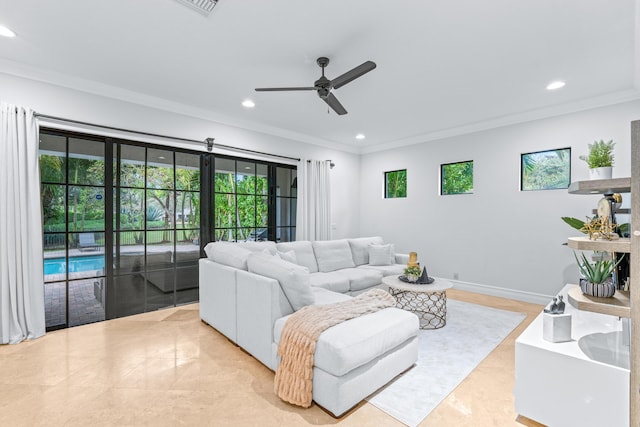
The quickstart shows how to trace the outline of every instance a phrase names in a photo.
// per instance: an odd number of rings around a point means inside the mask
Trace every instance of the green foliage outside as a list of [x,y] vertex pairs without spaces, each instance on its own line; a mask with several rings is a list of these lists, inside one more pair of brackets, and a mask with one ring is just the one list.
[[462,162],[442,165],[442,184],[441,193],[442,195],[465,194],[473,193],[473,161],[468,161],[466,162]]
[[570,149],[567,148],[526,154],[522,154],[522,191],[534,190],[563,189],[568,188],[570,183]]
[[266,228],[268,219],[268,181],[266,176],[247,175],[238,173],[220,171],[216,171],[215,178],[215,194],[214,217],[215,240],[246,240],[256,228]]
[[[147,198],[145,211],[145,164],[132,164],[122,161],[120,169],[120,188],[114,187],[114,198],[120,197],[120,223],[113,226],[117,230],[132,230],[125,240],[130,244],[140,244],[145,241],[144,230],[158,229],[158,233],[153,233],[153,243],[173,242],[173,228],[186,230],[178,233],[178,239],[184,241],[192,241],[198,237],[200,222],[200,171],[178,167],[175,171],[175,186],[173,166],[167,167],[147,166],[146,171],[146,189]],[[47,183],[42,185],[41,198],[42,202],[44,232],[64,232],[68,214],[68,228],[70,232],[105,231],[104,161],[100,160],[73,158],[65,159],[64,155],[60,156],[41,154],[40,159],[41,180]],[[64,186],[68,169],[69,187]],[[149,234],[146,243],[151,243]],[[64,195],[67,187],[69,195]],[[126,186],[135,188],[122,188]]]
[[385,198],[402,198],[407,197],[407,173],[406,169],[402,170],[387,172],[385,172]]
[[588,144],[589,152],[588,156],[583,155],[579,156],[580,159],[585,161],[590,169],[602,167],[612,167],[614,164],[614,158],[613,151],[615,144],[612,139],[606,143],[603,139],[599,141],[596,141],[592,144]]

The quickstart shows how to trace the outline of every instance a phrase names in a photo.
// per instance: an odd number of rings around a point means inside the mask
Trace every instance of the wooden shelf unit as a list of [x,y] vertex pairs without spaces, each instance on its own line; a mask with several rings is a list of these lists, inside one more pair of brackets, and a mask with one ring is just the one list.
[[612,298],[601,298],[584,295],[578,285],[572,285],[568,292],[568,299],[570,304],[574,307],[581,310],[610,315],[627,318],[631,318],[630,297],[629,292],[617,291]]
[[[568,243],[569,247],[580,249],[629,253],[631,266],[640,265],[640,120],[636,120],[631,123],[631,177],[601,180],[579,181],[570,184],[568,191],[571,194],[594,194],[631,193],[631,224],[630,228],[631,238],[617,241],[589,241],[584,238],[570,238]],[[615,315],[630,318],[630,382],[629,405],[629,425],[633,427],[640,426],[640,314],[638,310],[640,303],[640,268],[631,268],[629,292],[617,292],[613,298],[604,299],[585,296],[581,293],[579,286],[572,287],[568,293],[568,300],[571,305],[582,310]]]
[[604,252],[630,253],[631,249],[631,240],[628,238],[622,238],[615,240],[608,240],[604,239],[592,240],[587,237],[570,237],[568,240],[568,246],[573,249],[580,250],[588,250]]
[[631,177],[625,177],[623,178],[606,179],[598,180],[578,181],[571,183],[568,190],[569,194],[585,194],[583,195],[595,194],[629,193],[631,190]]

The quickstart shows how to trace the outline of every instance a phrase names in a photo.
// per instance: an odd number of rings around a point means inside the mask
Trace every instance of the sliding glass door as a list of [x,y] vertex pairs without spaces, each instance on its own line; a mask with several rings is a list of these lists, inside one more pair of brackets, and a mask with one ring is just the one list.
[[45,311],[47,328],[53,329],[104,320],[105,316],[103,295],[105,272],[105,142],[84,137],[70,137],[42,132],[40,143],[41,196],[42,200],[44,237]]
[[136,314],[199,301],[198,262],[207,243],[215,240],[238,241],[287,241],[295,239],[295,219],[297,190],[295,166],[215,155],[103,137],[40,129],[41,198],[43,210],[46,324],[49,330]]
[[113,286],[109,294],[108,317],[119,317],[158,309],[198,300],[198,260],[200,256],[200,155],[116,142],[114,146],[114,184],[113,279]]
[[268,240],[282,242],[295,240],[295,230],[297,198],[297,176],[295,167],[264,162],[218,156],[211,156],[210,161],[205,162],[205,180],[209,180],[214,197],[210,199],[206,216],[213,220],[207,226],[207,237],[209,241],[261,241]]
[[198,261],[200,254],[200,154],[147,146],[129,142],[41,129],[40,162],[42,186],[41,194],[43,210],[46,325],[49,330],[99,321],[173,306],[198,300]]

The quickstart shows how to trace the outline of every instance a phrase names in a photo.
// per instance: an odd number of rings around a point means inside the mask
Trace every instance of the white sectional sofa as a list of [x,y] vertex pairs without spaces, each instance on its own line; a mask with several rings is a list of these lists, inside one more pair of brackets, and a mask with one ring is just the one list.
[[[384,245],[380,237],[313,242],[305,241],[281,243],[269,242],[209,243],[205,249],[207,257],[199,260],[200,311],[201,319],[216,329],[275,372],[279,363],[277,352],[281,331],[289,315],[303,306],[311,304],[325,304],[342,301],[381,284],[383,275],[401,274],[409,256],[395,254],[392,245]],[[314,359],[313,400],[338,417],[416,362],[417,358],[417,335],[419,324],[415,315],[396,308],[388,308],[350,320],[323,331],[318,341]]]

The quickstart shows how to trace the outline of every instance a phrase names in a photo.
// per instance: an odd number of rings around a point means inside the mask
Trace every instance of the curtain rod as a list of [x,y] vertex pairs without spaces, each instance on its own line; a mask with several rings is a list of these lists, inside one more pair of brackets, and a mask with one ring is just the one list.
[[[200,144],[208,144],[206,139],[202,141],[153,133],[133,130],[117,127],[103,125],[66,118],[39,113],[35,112],[35,117],[76,124],[129,133],[160,138]],[[291,160],[300,161],[300,158],[297,158],[247,149],[219,144],[215,143],[214,145],[221,148],[254,154],[256,154]]]

